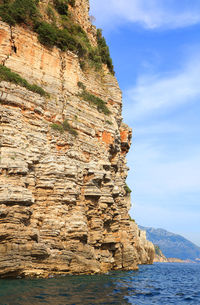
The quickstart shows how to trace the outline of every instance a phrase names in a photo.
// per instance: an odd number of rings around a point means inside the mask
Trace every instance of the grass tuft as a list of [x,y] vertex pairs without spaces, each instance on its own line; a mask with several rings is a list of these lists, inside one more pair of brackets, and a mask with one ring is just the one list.
[[63,124],[62,124],[64,131],[67,131],[74,136],[77,136],[78,134],[76,130],[71,127],[67,120],[64,120]]
[[86,86],[81,82],[79,81],[77,84],[80,89],[85,90],[86,90]]
[[131,193],[132,191],[127,184],[124,186],[124,189],[127,195]]
[[43,89],[37,85],[35,84],[31,84],[29,83],[17,73],[13,72],[8,68],[7,67],[0,64],[0,81],[5,81],[13,83],[21,86],[35,93],[37,93],[42,96],[49,96],[49,94]]
[[58,131],[61,133],[65,132],[64,131],[62,124],[60,124],[54,123],[50,125],[53,130]]
[[106,105],[105,101],[104,101],[98,97],[90,93],[84,89],[79,95],[84,100],[89,102],[97,106],[97,110],[100,112],[102,112],[107,115],[109,115],[111,113],[107,106]]
[[60,133],[64,133],[64,131],[68,131],[71,134],[76,137],[78,134],[76,130],[71,127],[67,120],[63,120],[65,121],[61,124],[59,124],[55,123],[51,124],[51,128],[56,131],[59,131]]

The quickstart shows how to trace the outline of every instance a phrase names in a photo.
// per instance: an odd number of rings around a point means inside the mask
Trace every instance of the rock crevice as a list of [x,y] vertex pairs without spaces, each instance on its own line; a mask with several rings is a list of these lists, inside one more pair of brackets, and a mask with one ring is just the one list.
[[6,63],[10,56],[12,56],[13,52],[16,53],[17,53],[17,49],[15,45],[15,42],[12,29],[12,26],[9,26],[10,32],[10,49],[8,54],[2,59],[1,63],[4,67],[6,64]]

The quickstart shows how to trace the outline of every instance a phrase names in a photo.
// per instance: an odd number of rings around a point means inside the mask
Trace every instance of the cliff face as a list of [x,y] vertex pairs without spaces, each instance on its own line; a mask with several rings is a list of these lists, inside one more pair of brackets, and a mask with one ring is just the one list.
[[146,231],[140,230],[139,230],[137,225],[135,223],[136,228],[135,229],[136,232],[138,232],[138,236],[136,246],[137,252],[139,256],[139,263],[142,264],[152,264],[153,260],[154,262],[155,253],[155,249],[153,243],[147,240],[146,235]]
[[[121,93],[115,78],[106,67],[97,72],[93,68],[82,71],[77,54],[68,51],[63,52],[56,48],[47,49],[38,42],[37,35],[25,27],[11,27],[0,20],[0,63],[18,73],[29,82],[38,84],[49,93],[50,97],[43,97],[24,88],[9,82],[1,81],[0,86],[0,251],[0,276],[45,276],[69,273],[86,273],[105,272],[111,269],[135,269],[141,261],[140,250],[135,246],[138,242],[138,232],[129,220],[130,197],[125,188],[125,180],[127,175],[126,156],[130,146],[131,136],[131,129],[121,121]],[[88,18],[88,1],[78,1],[73,10],[77,20],[87,32],[92,44],[96,44],[95,31]],[[81,94],[80,82],[87,91],[105,101],[110,112],[110,116],[98,111],[98,107],[85,100]],[[68,130],[61,132],[52,128],[52,124],[61,126],[66,119],[72,129],[76,131],[77,136]]]

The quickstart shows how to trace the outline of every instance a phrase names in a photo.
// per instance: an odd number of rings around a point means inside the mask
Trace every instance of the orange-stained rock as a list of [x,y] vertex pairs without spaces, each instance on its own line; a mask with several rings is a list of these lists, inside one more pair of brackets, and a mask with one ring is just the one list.
[[129,126],[123,123],[121,126],[120,131],[121,147],[122,153],[125,154],[128,152],[131,144],[132,134],[132,130],[128,127]]
[[123,142],[127,142],[129,133],[127,130],[122,130],[120,133],[122,143]]
[[111,134],[110,132],[104,131],[103,130],[102,137],[102,141],[107,144],[112,144],[114,142],[114,138]]

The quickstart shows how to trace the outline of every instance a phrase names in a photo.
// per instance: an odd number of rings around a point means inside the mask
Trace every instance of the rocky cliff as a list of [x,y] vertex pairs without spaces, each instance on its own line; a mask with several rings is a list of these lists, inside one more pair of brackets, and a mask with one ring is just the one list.
[[160,246],[154,245],[155,249],[155,256],[153,262],[158,263],[156,262],[163,263],[187,263],[192,261],[186,260],[182,260],[178,258],[166,258],[165,255],[164,255],[159,247]]
[[[122,106],[121,93],[116,79],[105,64],[98,70],[89,65],[83,69],[80,59],[76,52],[60,49],[55,46],[50,48],[38,42],[38,36],[27,22],[13,25],[0,21],[0,62],[2,67],[7,67],[31,84],[36,84],[44,89],[47,94],[41,95],[26,87],[1,78],[0,87],[0,277],[14,276],[45,277],[51,275],[105,272],[111,269],[136,269],[138,263],[152,262],[152,258],[142,246],[138,247],[139,241],[138,231],[129,219],[130,195],[127,191],[125,182],[127,174],[126,158],[131,142],[131,129],[122,122],[121,111]],[[75,21],[84,29],[92,46],[97,46],[97,30],[91,25],[88,15],[89,5],[87,0],[77,0],[68,8]],[[38,3],[43,8],[47,3],[43,1]],[[141,258],[141,250],[146,254]]]
[[155,245],[155,253],[154,262],[163,262],[161,263],[166,262],[168,262],[168,260],[162,252],[160,248],[158,247],[160,246]]
[[146,231],[140,230],[138,228],[136,224],[136,228],[135,231],[138,232],[138,242],[136,245],[137,252],[139,256],[140,265],[141,264],[150,264],[154,261],[155,253],[155,248],[152,242],[148,241],[146,235]]

